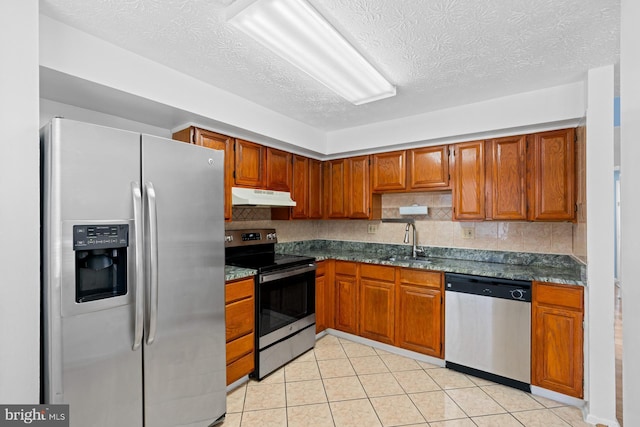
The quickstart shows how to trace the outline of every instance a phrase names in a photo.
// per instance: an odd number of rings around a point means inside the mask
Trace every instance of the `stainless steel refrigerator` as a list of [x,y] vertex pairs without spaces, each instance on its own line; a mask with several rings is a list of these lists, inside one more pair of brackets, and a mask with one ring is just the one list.
[[147,135],[57,118],[43,128],[41,138],[42,184],[42,287],[43,403],[69,403],[71,426],[209,426],[223,419],[226,409],[224,286],[223,152]]

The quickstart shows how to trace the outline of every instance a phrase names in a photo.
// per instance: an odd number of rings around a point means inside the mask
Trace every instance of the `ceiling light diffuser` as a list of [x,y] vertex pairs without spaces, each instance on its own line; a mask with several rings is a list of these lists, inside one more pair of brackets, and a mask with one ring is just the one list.
[[396,88],[383,77],[354,47],[305,0],[238,0],[226,9],[228,22],[355,105],[359,105],[396,95]]

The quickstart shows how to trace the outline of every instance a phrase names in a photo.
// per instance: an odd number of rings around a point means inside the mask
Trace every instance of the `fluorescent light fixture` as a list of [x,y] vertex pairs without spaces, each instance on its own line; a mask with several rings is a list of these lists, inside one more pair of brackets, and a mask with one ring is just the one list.
[[332,26],[305,0],[238,0],[227,8],[227,21],[257,41],[355,105],[359,105],[396,95],[396,89]]

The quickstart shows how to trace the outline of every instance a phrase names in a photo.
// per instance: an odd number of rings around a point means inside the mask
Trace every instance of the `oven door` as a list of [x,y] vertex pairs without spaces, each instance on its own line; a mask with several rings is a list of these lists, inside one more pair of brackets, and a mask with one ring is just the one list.
[[308,264],[258,275],[257,297],[257,325],[259,340],[258,344],[260,349],[264,348],[315,323],[315,276],[316,264]]

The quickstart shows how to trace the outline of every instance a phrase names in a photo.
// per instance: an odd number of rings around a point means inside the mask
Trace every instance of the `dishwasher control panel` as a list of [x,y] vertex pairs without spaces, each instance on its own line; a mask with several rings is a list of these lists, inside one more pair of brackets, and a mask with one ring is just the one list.
[[445,274],[445,291],[457,292],[488,297],[506,299],[527,302],[531,302],[531,281],[526,281],[487,277],[450,273]]

